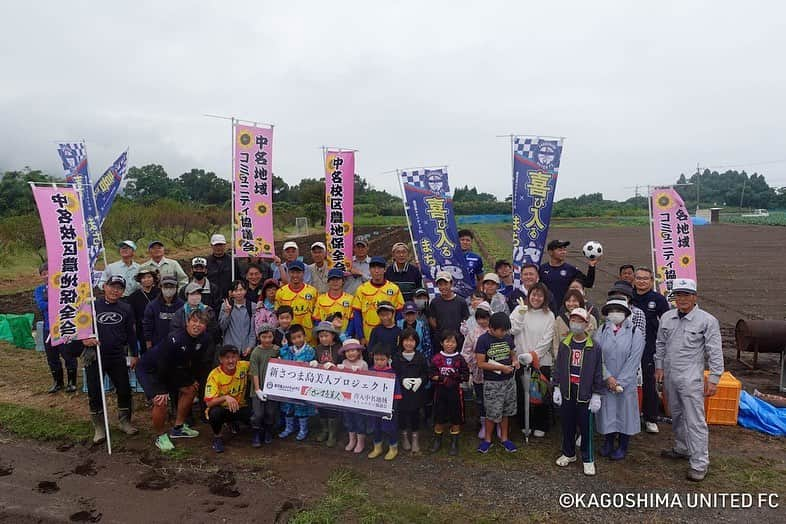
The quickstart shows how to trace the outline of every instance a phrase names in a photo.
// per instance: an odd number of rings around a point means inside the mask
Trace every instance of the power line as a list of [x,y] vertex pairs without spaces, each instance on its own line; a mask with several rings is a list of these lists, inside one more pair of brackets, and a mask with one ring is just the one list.
[[775,160],[752,162],[742,163],[721,165],[711,166],[705,166],[705,169],[718,169],[740,167],[747,167],[761,165],[768,165],[773,164],[786,163],[786,159],[779,160]]

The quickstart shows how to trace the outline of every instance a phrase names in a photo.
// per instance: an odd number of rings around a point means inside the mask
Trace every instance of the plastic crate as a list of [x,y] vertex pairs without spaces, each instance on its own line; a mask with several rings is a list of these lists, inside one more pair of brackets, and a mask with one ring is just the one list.
[[[724,372],[721,377],[718,386],[717,392],[714,396],[705,398],[705,412],[707,424],[728,425],[737,425],[737,421],[739,408],[739,401],[742,387],[741,382],[734,377],[730,372]],[[709,371],[705,371],[705,378],[709,375]]]

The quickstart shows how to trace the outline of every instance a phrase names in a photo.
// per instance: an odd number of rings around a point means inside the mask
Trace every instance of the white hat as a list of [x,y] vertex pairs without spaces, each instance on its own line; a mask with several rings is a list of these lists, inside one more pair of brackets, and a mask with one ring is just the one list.
[[500,281],[499,276],[495,273],[491,272],[486,274],[483,278],[483,282],[487,281],[491,281],[499,285]]
[[324,243],[320,241],[316,241],[318,242],[314,242],[311,246],[310,249],[313,250],[316,248],[320,248],[324,250],[326,250],[326,247]]
[[696,281],[692,279],[682,278],[670,280],[672,284],[671,291],[674,293],[679,292],[683,292],[691,294],[697,294],[697,286]]
[[482,301],[476,306],[476,310],[480,310],[481,309],[491,313],[491,308],[490,304],[486,301]]
[[195,266],[207,266],[207,261],[205,258],[201,257],[196,257],[192,259],[191,263],[192,267]]
[[296,242],[292,241],[288,241],[283,244],[283,248],[281,249],[285,250],[291,248],[299,249],[298,248],[298,246]]
[[211,245],[223,244],[227,244],[226,239],[224,235],[220,234],[213,234],[210,241]]
[[609,310],[615,307],[619,308],[625,311],[625,313],[629,315],[631,314],[631,310],[626,299],[620,298],[609,298],[601,310],[602,315],[608,315]]
[[572,316],[578,316],[582,318],[585,322],[589,322],[589,314],[586,309],[578,307],[570,311],[569,317]]
[[436,275],[435,282],[439,282],[440,280],[444,280],[448,282],[452,282],[452,277],[450,273],[446,271],[438,271]]

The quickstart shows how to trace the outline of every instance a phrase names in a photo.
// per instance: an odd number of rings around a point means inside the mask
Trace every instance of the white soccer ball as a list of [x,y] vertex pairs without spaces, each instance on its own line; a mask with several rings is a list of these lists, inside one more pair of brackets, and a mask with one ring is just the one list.
[[589,241],[585,243],[582,249],[584,256],[588,259],[593,260],[602,256],[603,254],[603,246],[599,242],[595,241]]

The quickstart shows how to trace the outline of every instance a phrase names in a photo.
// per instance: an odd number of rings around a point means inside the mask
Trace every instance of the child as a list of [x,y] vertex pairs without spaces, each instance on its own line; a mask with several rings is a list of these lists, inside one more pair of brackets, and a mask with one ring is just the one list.
[[551,382],[554,386],[553,403],[560,408],[563,435],[562,444],[562,455],[555,461],[558,466],[564,467],[576,460],[575,446],[577,422],[580,428],[581,440],[581,451],[584,474],[590,476],[595,475],[595,466],[592,450],[593,414],[599,410],[604,386],[602,366],[602,351],[588,335],[591,315],[583,308],[578,307],[570,311],[569,320],[570,333],[560,344],[555,364],[552,370]]
[[432,454],[440,450],[445,424],[450,424],[451,445],[449,454],[453,456],[458,455],[458,442],[461,426],[464,422],[464,407],[463,394],[459,384],[469,380],[469,369],[466,362],[457,350],[458,336],[454,330],[444,330],[442,334],[442,351],[432,358],[429,375],[434,386],[434,428],[435,436],[431,448]]
[[491,441],[494,425],[499,423],[500,429],[499,439],[507,452],[516,452],[518,447],[508,438],[509,418],[517,413],[517,395],[513,372],[520,366],[515,354],[513,338],[507,333],[512,328],[508,315],[501,311],[490,315],[488,332],[479,337],[476,344],[475,352],[478,368],[483,370],[483,395],[486,418],[484,437],[477,448],[480,453],[487,453],[491,446]]
[[279,357],[279,347],[273,343],[275,328],[272,324],[263,323],[257,327],[257,335],[259,343],[252,351],[250,361],[249,374],[251,375],[255,394],[252,398],[252,404],[253,414],[251,420],[251,424],[253,432],[252,441],[252,447],[257,448],[261,446],[263,439],[265,444],[271,444],[273,436],[272,430],[275,424],[277,412],[279,407],[277,402],[267,399],[262,392],[262,383],[265,377],[267,366],[270,359]]
[[342,329],[345,323],[343,314],[339,311],[335,311],[337,312],[332,313],[326,317],[326,321],[330,322],[339,334],[338,338],[341,343],[350,338],[346,330]]
[[403,330],[410,328],[416,331],[419,341],[416,350],[424,356],[426,362],[430,361],[433,354],[431,344],[431,336],[430,329],[426,320],[418,318],[418,310],[416,305],[412,301],[404,303],[403,318],[397,321],[398,327]]
[[377,346],[385,346],[389,348],[397,347],[399,343],[399,337],[402,329],[395,324],[395,308],[391,302],[387,301],[380,301],[377,307],[377,314],[380,320],[380,324],[372,329],[368,343],[369,348]]
[[[308,404],[283,403],[281,407],[285,417],[285,427],[278,437],[282,439],[286,438],[295,432],[295,417],[298,421],[299,427],[296,437],[296,441],[304,441],[308,435],[308,419],[316,413],[315,406]],[[313,348],[307,344],[305,330],[301,324],[292,324],[289,329],[289,344],[284,346],[280,349],[280,359],[285,360],[307,362],[314,360],[315,352]]]
[[[389,461],[394,460],[398,453],[398,432],[396,416],[394,412],[391,417],[379,416],[373,416],[369,418],[373,429],[373,449],[368,455],[368,459],[374,459],[382,455],[383,449],[383,437],[387,437],[389,446],[388,451],[384,456],[384,460]],[[373,366],[372,371],[380,373],[386,373],[396,375],[395,371],[390,364],[390,357],[391,353],[389,347],[382,345],[372,347]],[[394,390],[394,403],[401,399],[401,392],[398,380],[396,380]]]
[[[428,365],[423,353],[416,351],[420,339],[418,334],[413,328],[407,328],[401,333],[399,351],[394,355],[393,364],[398,379],[402,386],[402,398],[398,403],[397,410],[398,423],[402,431],[402,438],[401,443],[404,450],[411,450],[415,454],[420,452],[418,433],[420,425],[420,410],[425,406],[426,386],[428,382]],[[411,445],[409,439],[411,431]]]
[[[343,417],[344,424],[348,432],[349,441],[344,451],[352,451],[359,454],[363,452],[365,445],[366,416],[362,414],[346,411]],[[353,371],[368,370],[368,365],[362,357],[364,348],[357,339],[346,339],[338,353],[345,358],[337,367],[342,370]]]
[[[341,346],[338,340],[338,332],[330,322],[322,321],[315,327],[314,332],[318,340],[318,344],[315,349],[315,359],[310,362],[311,367],[320,366],[328,370],[339,362],[339,351]],[[320,431],[316,438],[316,442],[326,442],[327,447],[335,447],[339,421],[339,412],[331,408],[320,407],[319,411]]]
[[276,316],[278,320],[278,326],[274,334],[274,345],[283,346],[288,343],[288,335],[290,327],[294,317],[294,313],[292,307],[287,305],[282,305],[276,311]]
[[277,282],[271,278],[266,280],[263,284],[261,293],[256,304],[256,311],[254,317],[255,325],[258,329],[262,324],[271,324],[274,328],[278,326],[278,321],[275,309],[275,297],[278,287]]
[[476,305],[474,316],[475,320],[473,329],[467,333],[462,350],[462,355],[467,363],[469,368],[474,392],[475,401],[479,418],[479,423],[480,427],[478,435],[479,439],[485,439],[485,413],[483,401],[483,371],[478,367],[475,355],[475,349],[478,338],[482,335],[487,332],[491,313],[490,304],[484,301]]

